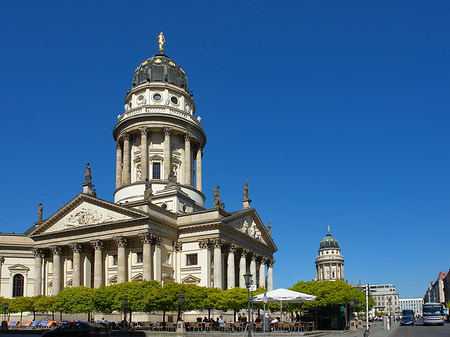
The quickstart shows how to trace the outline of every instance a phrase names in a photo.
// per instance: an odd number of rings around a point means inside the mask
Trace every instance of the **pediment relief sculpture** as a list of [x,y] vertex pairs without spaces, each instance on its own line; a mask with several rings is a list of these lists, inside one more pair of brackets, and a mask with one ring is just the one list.
[[[232,226],[237,229],[255,239],[261,242],[266,243],[262,236],[262,232],[261,231],[258,227],[255,221],[252,220],[251,224],[250,225],[246,218],[245,220],[238,221],[233,225]],[[250,220],[252,219],[247,219]]]
[[65,219],[65,226],[68,228],[79,225],[96,224],[103,223],[115,220],[114,216],[106,215],[101,213],[96,210],[82,208],[75,211],[70,216]]

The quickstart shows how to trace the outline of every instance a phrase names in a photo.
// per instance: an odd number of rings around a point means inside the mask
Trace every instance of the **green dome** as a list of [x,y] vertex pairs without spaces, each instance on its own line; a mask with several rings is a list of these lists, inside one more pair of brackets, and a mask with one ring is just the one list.
[[188,81],[183,69],[167,56],[161,52],[142,62],[136,69],[133,79],[132,85],[133,89],[134,87],[147,82],[156,82],[167,83],[175,85],[182,89],[188,93]]
[[328,234],[321,240],[320,245],[320,249],[327,248],[339,248],[339,245],[337,239],[335,239],[330,233],[326,233]]

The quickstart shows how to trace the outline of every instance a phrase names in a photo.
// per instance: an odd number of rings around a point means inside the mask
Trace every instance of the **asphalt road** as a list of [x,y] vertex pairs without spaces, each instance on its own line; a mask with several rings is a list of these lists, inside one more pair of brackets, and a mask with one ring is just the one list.
[[450,337],[450,323],[447,323],[443,326],[424,326],[420,319],[415,326],[399,326],[395,332],[389,337],[439,337],[443,336]]

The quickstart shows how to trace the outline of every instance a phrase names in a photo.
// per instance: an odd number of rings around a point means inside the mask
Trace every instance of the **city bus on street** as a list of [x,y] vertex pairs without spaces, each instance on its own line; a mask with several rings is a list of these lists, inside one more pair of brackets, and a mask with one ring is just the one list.
[[426,325],[444,325],[445,322],[444,307],[441,303],[427,303],[423,304],[423,324]]

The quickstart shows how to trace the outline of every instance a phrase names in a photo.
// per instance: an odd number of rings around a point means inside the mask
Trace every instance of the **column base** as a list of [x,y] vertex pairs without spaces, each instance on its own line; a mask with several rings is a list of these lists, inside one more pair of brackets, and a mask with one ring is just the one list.
[[253,200],[246,198],[248,199],[244,199],[242,200],[243,204],[243,209],[247,209],[251,208],[250,205],[250,204],[252,201]]
[[86,183],[88,182],[81,184],[83,187],[83,193],[86,194],[92,195],[94,194],[93,191],[93,187],[96,186],[91,183]]
[[184,321],[178,321],[177,324],[176,332],[179,333],[185,333],[186,331],[186,326]]

